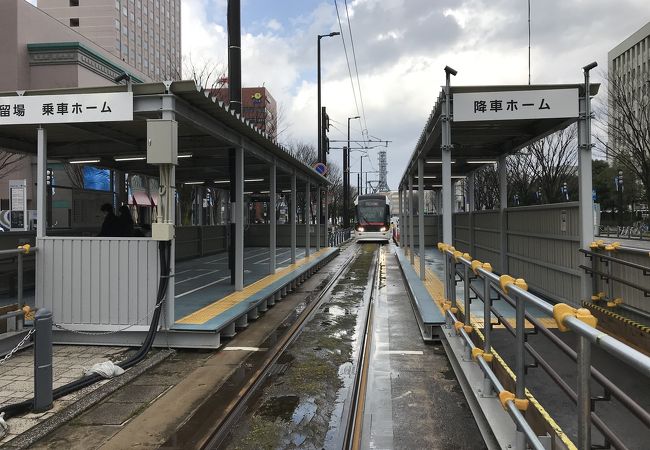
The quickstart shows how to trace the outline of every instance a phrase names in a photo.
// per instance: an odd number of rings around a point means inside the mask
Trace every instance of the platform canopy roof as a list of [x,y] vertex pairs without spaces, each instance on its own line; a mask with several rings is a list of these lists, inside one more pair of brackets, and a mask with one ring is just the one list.
[[[158,177],[158,167],[138,158],[146,156],[147,119],[161,119],[164,111],[171,111],[178,124],[178,152],[186,157],[180,159],[176,171],[176,182],[204,182],[205,186],[211,186],[225,189],[229,188],[229,150],[242,146],[245,150],[245,179],[252,180],[245,183],[245,191],[259,192],[268,190],[270,162],[277,162],[277,190],[289,190],[291,183],[291,173],[295,171],[300,184],[308,181],[313,184],[326,185],[328,180],[292,155],[289,151],[270,139],[245,119],[214,98],[210,91],[197,86],[194,81],[177,81],[166,83],[133,84],[133,121],[82,123],[61,123],[44,125],[47,131],[47,158],[61,161],[100,160],[92,165]],[[0,147],[13,151],[37,154],[37,125],[13,125],[1,124],[0,129]],[[128,88],[124,84],[106,87],[36,90],[23,92],[23,96],[36,96],[125,92]],[[0,93],[0,97],[18,96],[16,92]],[[115,161],[126,157],[133,158],[129,161]]]
[[[578,98],[584,97],[585,88],[584,84],[558,84],[554,85],[510,85],[488,86],[450,86],[452,119],[451,123],[452,161],[452,177],[464,177],[483,165],[494,162],[501,156],[515,153],[536,141],[554,132],[567,127],[578,120]],[[460,106],[460,94],[473,94],[475,98],[486,102],[481,106],[486,108],[486,113],[490,111],[492,98],[503,103],[493,105],[501,111],[507,110],[507,95],[512,93],[514,98],[525,97],[527,91],[537,91],[539,98],[543,99],[544,95],[541,91],[558,91],[560,90],[577,90],[576,103],[576,114],[570,117],[526,118],[504,120],[486,119],[495,117],[499,114],[484,114],[480,111],[475,113],[478,120],[456,120],[454,101],[455,96]],[[416,182],[418,171],[418,160],[423,157],[426,162],[424,166],[425,188],[429,189],[440,185],[442,173],[442,139],[443,105],[445,96],[443,87],[413,152],[399,185],[404,189],[408,186],[409,174]],[[595,96],[599,89],[599,84],[590,84],[590,95]],[[539,100],[533,105],[533,109],[548,106],[548,102],[539,105]],[[524,111],[521,102],[518,103],[519,110]],[[466,95],[465,99],[473,99],[472,95]],[[534,92],[529,95],[535,96]]]

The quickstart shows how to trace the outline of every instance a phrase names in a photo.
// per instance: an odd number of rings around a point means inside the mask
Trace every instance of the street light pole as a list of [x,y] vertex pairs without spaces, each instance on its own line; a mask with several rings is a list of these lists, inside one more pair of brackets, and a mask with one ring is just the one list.
[[324,151],[322,147],[322,142],[323,138],[322,133],[322,122],[321,99],[321,51],[320,42],[323,37],[331,37],[339,35],[341,34],[338,32],[333,32],[323,35],[318,35],[317,42],[317,113],[318,117],[317,124],[318,146],[317,144],[318,152],[318,162],[325,162]]
[[344,207],[343,216],[344,228],[349,228],[350,224],[349,212],[350,204],[350,120],[359,119],[360,115],[354,117],[348,117],[347,140],[347,146],[343,150],[343,159],[344,173],[343,186],[344,192],[343,209]]

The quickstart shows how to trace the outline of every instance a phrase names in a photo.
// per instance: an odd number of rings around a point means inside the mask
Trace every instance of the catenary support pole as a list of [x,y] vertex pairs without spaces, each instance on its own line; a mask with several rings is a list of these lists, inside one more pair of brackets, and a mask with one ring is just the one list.
[[276,265],[277,227],[276,213],[277,209],[277,166],[274,160],[270,167],[270,189],[269,197],[270,195],[269,210],[269,222],[270,242],[269,269],[270,274],[274,274],[276,271]]

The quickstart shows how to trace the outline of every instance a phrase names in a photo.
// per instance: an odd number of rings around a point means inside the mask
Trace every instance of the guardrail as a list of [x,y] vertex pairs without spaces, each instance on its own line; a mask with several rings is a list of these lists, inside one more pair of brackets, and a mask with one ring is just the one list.
[[339,246],[351,238],[352,229],[349,228],[347,229],[330,230],[328,237],[328,247],[335,247]]
[[600,226],[598,230],[598,235],[601,237],[612,237],[643,240],[650,240],[650,228],[646,224],[639,226]]
[[[527,291],[527,283],[522,279],[515,279],[507,274],[499,276],[493,273],[490,264],[473,260],[469,254],[457,251],[449,245],[440,243],[438,247],[444,255],[445,281],[450,298],[442,304],[449,326],[453,326],[466,345],[467,357],[476,360],[483,372],[485,387],[496,391],[503,406],[518,426],[518,448],[525,448],[526,440],[535,450],[544,448],[538,436],[522,414],[528,407],[526,376],[526,353],[532,357],[536,366],[541,367],[557,385],[577,406],[578,449],[591,449],[591,424],[595,425],[605,438],[604,449],[611,445],[623,449],[627,447],[595,412],[596,402],[615,399],[646,426],[650,428],[650,413],[642,407],[591,365],[591,345],[596,346],[650,378],[650,358],[595,328],[597,322],[588,309],[577,309],[562,303],[553,305],[545,300]],[[515,393],[505,390],[491,365],[495,354],[491,340],[492,315],[515,337]],[[526,340],[526,321],[551,341],[559,350],[577,363],[577,393]],[[560,332],[573,331],[578,337],[578,347],[575,351],[541,323],[541,321],[525,310],[527,306],[534,306],[555,320]],[[475,299],[482,300],[484,308],[483,346],[478,347],[470,335],[477,327],[471,323],[471,302]],[[493,306],[493,300],[503,299],[515,309],[515,326],[511,325]],[[464,299],[463,321],[457,319],[459,309],[455,293],[458,280],[464,283]],[[605,395],[601,397],[591,397],[591,378],[604,389]],[[475,280],[480,280],[483,286],[475,287]]]
[[624,303],[623,295],[616,295],[614,287],[615,283],[631,288],[642,293],[644,298],[650,297],[650,285],[637,283],[614,274],[614,266],[619,265],[632,270],[644,277],[650,276],[650,267],[613,256],[622,253],[640,255],[644,257],[650,256],[650,250],[624,246],[616,242],[609,244],[599,241],[591,243],[589,250],[585,249],[579,249],[591,262],[590,266],[582,265],[578,266],[592,277],[593,294],[591,300],[595,303],[604,302],[611,308],[619,308],[636,314],[650,320],[650,312],[638,308]]
[[17,303],[22,306],[23,305],[24,291],[24,256],[37,251],[37,247],[28,244],[24,244],[15,249],[4,250],[0,250],[0,259],[5,259],[2,257],[10,257],[17,256]]

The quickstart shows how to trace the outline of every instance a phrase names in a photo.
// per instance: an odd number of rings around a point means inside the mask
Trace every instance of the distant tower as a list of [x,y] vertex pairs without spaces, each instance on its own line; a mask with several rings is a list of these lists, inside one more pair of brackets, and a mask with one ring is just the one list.
[[387,165],[386,150],[381,150],[378,152],[379,164],[379,183],[377,187],[377,192],[386,192],[390,191],[387,182]]

